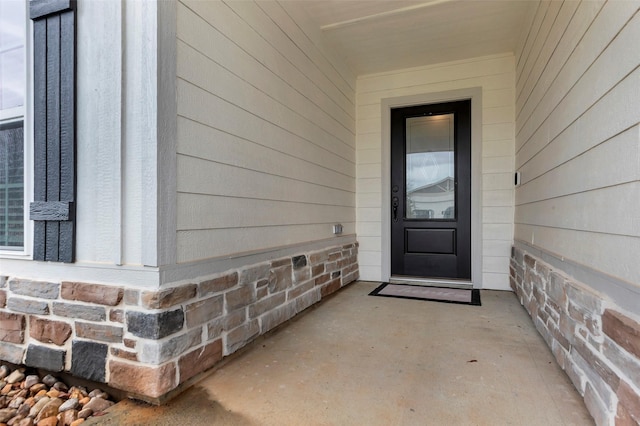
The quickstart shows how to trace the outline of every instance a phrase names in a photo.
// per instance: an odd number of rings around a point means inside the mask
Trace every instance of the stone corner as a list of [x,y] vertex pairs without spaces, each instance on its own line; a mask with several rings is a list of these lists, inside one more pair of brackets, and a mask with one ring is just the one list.
[[143,399],[148,398],[157,398],[161,397],[173,389],[177,386],[176,373],[176,365],[172,362],[159,366],[150,366],[111,360],[108,365],[109,375],[109,379],[108,384],[113,387],[124,391],[131,392],[133,397],[139,396]]

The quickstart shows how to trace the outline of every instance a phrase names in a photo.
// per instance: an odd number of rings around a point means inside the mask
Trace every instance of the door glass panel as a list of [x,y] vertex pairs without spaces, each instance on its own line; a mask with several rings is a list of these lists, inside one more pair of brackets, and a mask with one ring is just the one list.
[[455,176],[454,147],[454,113],[447,114],[406,118],[406,174],[405,178],[406,186],[406,219],[455,219],[455,187],[454,180]]

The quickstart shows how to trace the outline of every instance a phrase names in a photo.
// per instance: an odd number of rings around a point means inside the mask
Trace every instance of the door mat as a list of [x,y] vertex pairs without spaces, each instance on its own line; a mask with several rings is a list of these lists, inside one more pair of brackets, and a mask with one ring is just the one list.
[[432,301],[448,303],[464,304],[481,306],[480,295],[479,289],[467,289],[423,286],[402,284],[383,283],[368,295],[375,296],[391,297]]

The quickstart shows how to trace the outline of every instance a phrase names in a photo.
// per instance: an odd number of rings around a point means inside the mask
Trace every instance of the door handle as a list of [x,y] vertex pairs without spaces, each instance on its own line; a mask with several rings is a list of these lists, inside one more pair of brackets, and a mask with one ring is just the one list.
[[397,196],[394,196],[392,200],[392,204],[393,220],[395,222],[397,222],[397,216],[399,204],[399,200]]

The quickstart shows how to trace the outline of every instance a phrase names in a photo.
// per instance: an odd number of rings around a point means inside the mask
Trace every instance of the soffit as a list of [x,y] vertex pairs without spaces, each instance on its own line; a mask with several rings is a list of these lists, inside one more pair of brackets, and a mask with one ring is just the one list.
[[329,46],[343,59],[356,75],[368,74],[514,51],[525,23],[528,12],[538,2],[526,0],[425,0],[421,1],[387,0],[281,0],[289,6],[302,9],[323,34]]

